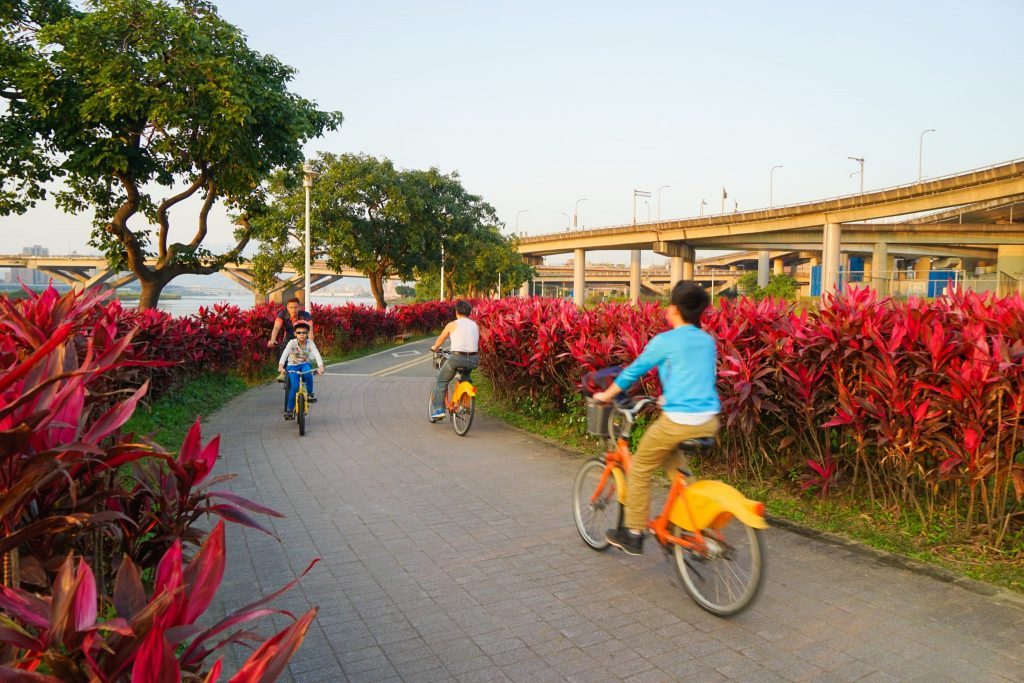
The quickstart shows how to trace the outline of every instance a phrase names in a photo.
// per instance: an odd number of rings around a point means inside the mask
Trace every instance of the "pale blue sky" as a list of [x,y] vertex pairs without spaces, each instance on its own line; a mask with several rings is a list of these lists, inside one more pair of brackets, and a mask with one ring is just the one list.
[[[1024,4],[1018,1],[938,2],[514,2],[316,2],[312,0],[220,0],[220,14],[243,29],[255,49],[270,53],[299,70],[292,89],[327,109],[341,110],[347,120],[340,131],[308,144],[308,151],[359,152],[391,158],[400,167],[458,170],[466,187],[491,202],[510,229],[516,223],[530,234],[564,229],[579,197],[579,224],[594,227],[631,222],[633,188],[651,191],[650,218],[657,218],[659,185],[663,219],[697,215],[701,198],[708,200],[707,213],[719,213],[723,186],[742,210],[769,206],[769,169],[782,163],[774,175],[774,204],[797,203],[858,191],[857,164],[846,157],[864,156],[866,190],[916,181],[920,131],[935,128],[924,139],[924,176],[943,175],[1024,157],[1024,93],[1019,86],[1024,50],[1017,34],[1024,23]],[[20,251],[28,236],[56,251],[83,247],[88,217],[68,217],[43,207],[26,217],[3,219],[1,251]],[[648,208],[639,203],[638,220],[646,220]],[[227,235],[226,220],[219,220],[219,236]]]

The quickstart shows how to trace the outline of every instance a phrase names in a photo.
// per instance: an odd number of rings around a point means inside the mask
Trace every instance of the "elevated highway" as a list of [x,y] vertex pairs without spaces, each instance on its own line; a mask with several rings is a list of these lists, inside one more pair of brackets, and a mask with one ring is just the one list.
[[880,290],[887,291],[887,283],[898,269],[893,259],[914,259],[923,271],[933,257],[962,259],[966,271],[980,263],[1015,276],[1024,272],[1024,202],[1024,161],[1016,161],[878,191],[752,211],[561,232],[520,238],[519,251],[530,263],[539,264],[546,255],[574,253],[574,289],[580,302],[585,285],[586,252],[598,250],[632,250],[630,288],[634,299],[640,288],[639,252],[646,249],[669,257],[673,281],[694,278],[695,250],[743,250],[756,252],[759,281],[766,285],[773,259],[776,271],[802,263],[813,266],[821,265],[823,290],[835,290],[839,285],[839,273],[852,254],[865,257],[865,267],[876,274],[871,280]]

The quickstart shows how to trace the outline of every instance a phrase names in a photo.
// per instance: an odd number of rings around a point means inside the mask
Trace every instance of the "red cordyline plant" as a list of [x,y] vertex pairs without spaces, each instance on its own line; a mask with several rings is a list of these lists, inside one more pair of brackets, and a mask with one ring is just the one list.
[[[228,643],[262,643],[229,681],[236,682],[275,681],[301,643],[316,612],[314,607],[298,618],[288,612],[262,607],[297,583],[297,579],[275,593],[235,611],[208,628],[195,623],[211,604],[225,570],[224,525],[219,522],[190,562],[184,563],[180,542],[176,542],[160,560],[151,594],[146,592],[138,566],[128,557],[122,559],[111,599],[115,618],[98,620],[105,606],[89,563],[69,555],[61,565],[48,597],[0,585],[0,642],[5,646],[0,668],[0,680],[75,683],[129,681],[175,682],[184,680],[213,682],[221,679],[222,659],[217,660],[204,672],[205,660]],[[294,623],[266,641],[245,625],[269,614],[283,614]]]

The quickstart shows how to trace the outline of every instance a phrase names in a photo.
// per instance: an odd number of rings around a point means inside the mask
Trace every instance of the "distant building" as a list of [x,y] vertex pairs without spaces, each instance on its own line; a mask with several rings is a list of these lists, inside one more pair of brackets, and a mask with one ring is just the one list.
[[[11,268],[10,281],[16,283],[20,280],[28,285],[46,285],[49,281],[49,276],[34,269],[24,268]],[[35,256],[50,256],[49,249],[39,245],[34,245],[30,247],[23,247],[22,251],[22,255]]]

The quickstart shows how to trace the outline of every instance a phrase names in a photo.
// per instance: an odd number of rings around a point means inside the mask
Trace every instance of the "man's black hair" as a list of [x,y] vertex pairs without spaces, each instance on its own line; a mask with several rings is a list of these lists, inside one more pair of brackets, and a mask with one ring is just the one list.
[[472,313],[472,308],[471,304],[467,301],[463,300],[458,300],[455,305],[456,314],[464,316],[468,316]]
[[700,318],[704,311],[710,304],[709,296],[702,286],[692,281],[680,281],[673,288],[671,294],[671,302],[679,311],[681,316],[685,322],[699,327]]

